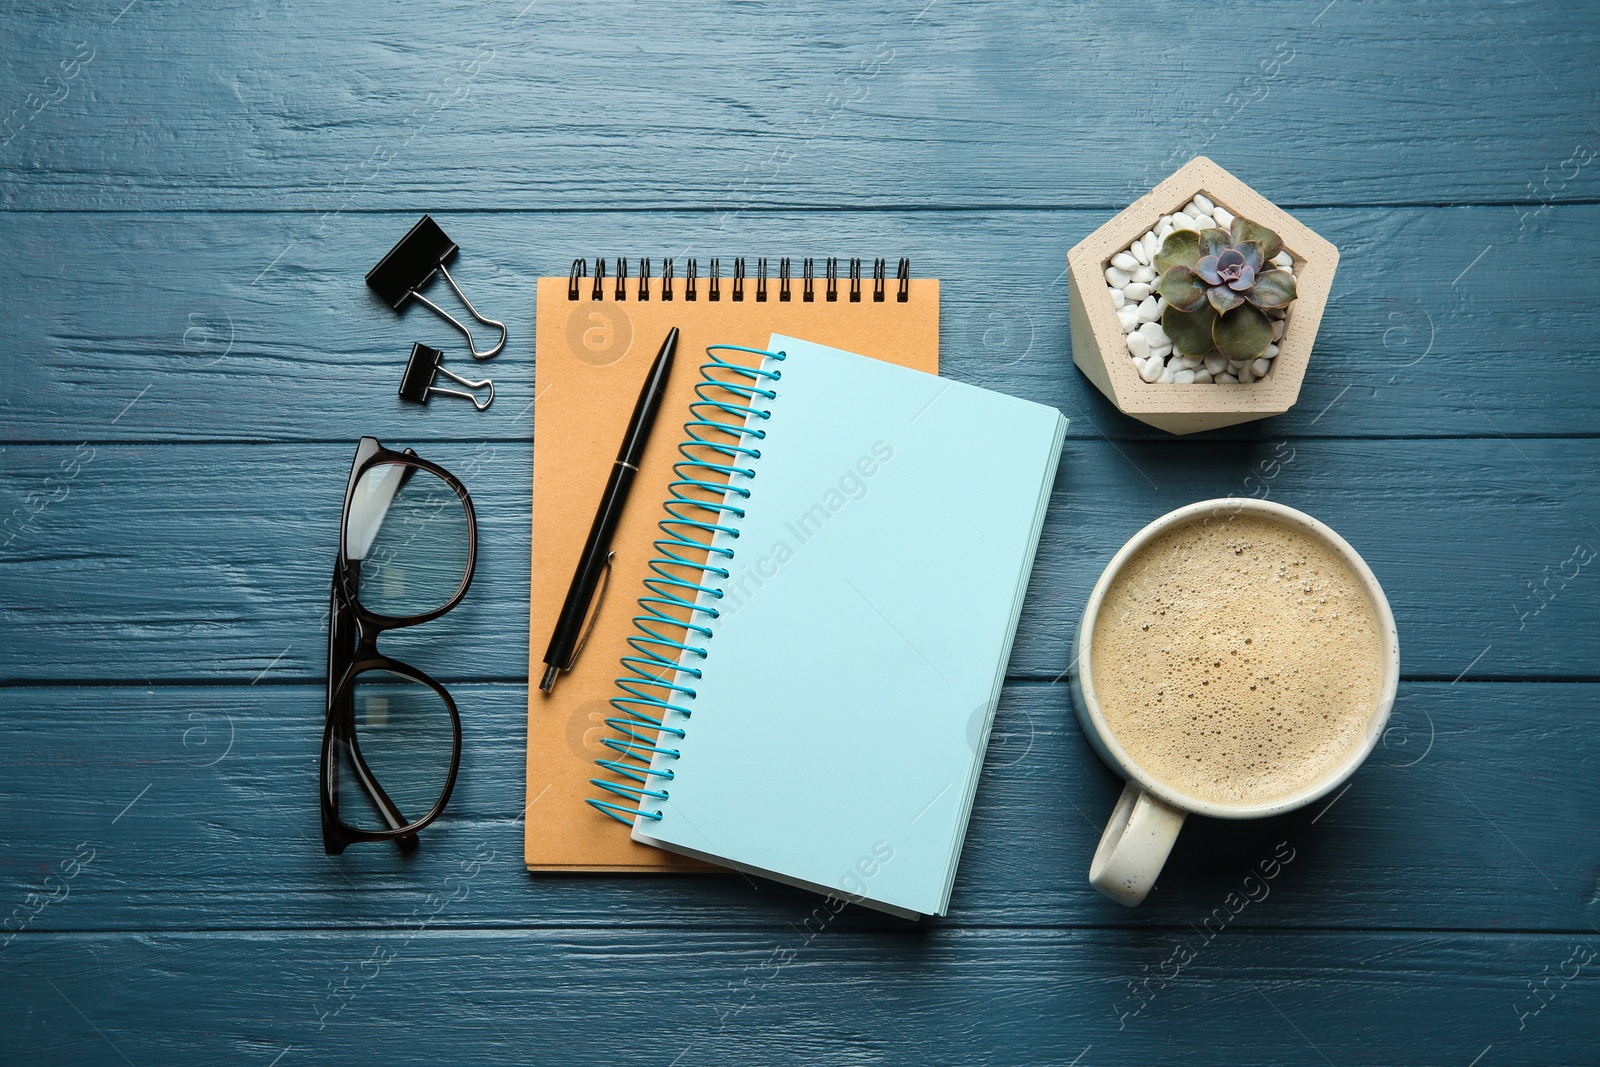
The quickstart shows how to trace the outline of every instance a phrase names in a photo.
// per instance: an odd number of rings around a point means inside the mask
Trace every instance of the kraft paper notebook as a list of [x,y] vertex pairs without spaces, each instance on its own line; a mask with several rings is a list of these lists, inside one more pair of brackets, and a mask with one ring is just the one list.
[[636,602],[634,643],[620,666],[610,749],[592,804],[632,826],[632,839],[903,915],[945,914],[989,734],[1068,423],[1056,409],[791,337],[773,335],[761,356],[714,346],[698,370],[700,403],[679,437],[679,475],[662,507],[652,577]]
[[593,761],[616,755],[603,744],[615,686],[650,558],[684,423],[706,346],[720,341],[762,347],[777,330],[936,374],[938,367],[939,283],[935,279],[875,278],[871,262],[858,281],[842,270],[831,286],[822,260],[809,281],[799,259],[787,280],[776,260],[769,278],[732,276],[687,278],[683,264],[669,286],[659,273],[641,282],[638,259],[620,283],[614,260],[572,276],[539,278],[537,293],[535,426],[529,662],[539,664],[643,378],[669,328],[681,329],[677,368],[615,538],[612,576],[587,644],[549,698],[530,686],[524,862],[533,870],[662,872],[711,869],[698,861],[630,841],[627,832],[585,802],[595,791],[588,781],[599,773]]

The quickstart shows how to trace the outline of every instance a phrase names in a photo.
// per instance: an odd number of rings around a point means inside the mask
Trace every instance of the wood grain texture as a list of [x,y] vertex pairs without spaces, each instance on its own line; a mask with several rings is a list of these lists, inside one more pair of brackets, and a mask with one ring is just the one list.
[[[9,7],[5,83],[31,118],[0,152],[0,204],[23,209],[280,209],[323,212],[380,207],[486,208],[694,207],[720,211],[803,206],[1122,206],[1202,151],[1284,204],[1443,203],[1594,199],[1596,175],[1562,176],[1576,143],[1600,147],[1590,116],[1600,103],[1592,62],[1600,30],[1583,12],[1541,3],[1386,5],[1378,16],[1361,4],[1235,5],[1225,17],[1169,0],[1131,20],[1123,9],[968,0],[782,5],[579,6],[455,0],[396,15],[382,6],[230,2],[198,11],[90,2]],[[94,51],[75,79],[49,84],[81,41]],[[65,94],[35,114],[24,93],[46,100]]]
[[[1053,679],[1066,669],[1072,635],[1092,584],[1118,547],[1147,522],[1184,503],[1229,495],[1264,496],[1307,510],[1343,534],[1368,560],[1386,590],[1400,627],[1403,676],[1451,680],[1470,668],[1473,678],[1594,679],[1600,648],[1595,619],[1600,440],[1448,440],[1142,443],[1068,442],[1009,669],[1013,677]],[[38,517],[0,552],[6,571],[0,606],[11,641],[0,643],[0,679],[240,682],[320,679],[324,668],[324,614],[341,495],[354,449],[351,445],[100,446],[70,481],[59,468],[81,453],[75,445],[10,447],[0,477],[0,499],[44,498]],[[473,494],[480,525],[480,558],[472,589],[460,608],[416,631],[389,634],[386,644],[444,678],[492,680],[525,679],[531,472],[526,443],[438,443],[421,452],[459,474]],[[397,418],[370,426],[387,445],[406,445],[405,425]],[[629,612],[638,591],[620,591],[607,610]],[[660,501],[632,500],[628,506],[659,511]]]
[[[36,938],[6,951],[29,976],[0,1005],[0,1021],[21,1063],[59,1057],[76,1063],[181,1062],[438,1063],[440,1050],[459,1063],[815,1063],[1108,1064],[1467,1064],[1493,1046],[1493,1064],[1586,1065],[1600,1035],[1593,970],[1577,963],[1600,950],[1600,935],[1265,934],[1229,929],[1214,937],[1110,931],[921,929],[886,919],[869,929],[795,928],[709,933],[672,924],[641,930],[474,932],[415,930]],[[1578,976],[1536,998],[1525,985],[1564,971]],[[1159,966],[1185,946],[1194,958],[1168,982]]]
[[[1600,92],[1593,13],[1547,0],[1125,6],[1041,1],[584,6],[448,0],[417,6],[230,0],[210,5],[24,0],[0,20],[0,873],[0,924],[56,895],[0,952],[0,1063],[800,1063],[1593,1064],[1600,1039],[1600,942],[1599,581],[1599,290],[1589,264],[1600,223]],[[944,373],[1059,407],[1074,420],[948,920],[912,926],[855,909],[819,919],[814,896],[740,878],[528,877],[518,863],[526,675],[533,279],[582,256],[911,256],[917,274],[942,277]],[[1195,498],[1266,494],[1326,519],[1368,557],[1397,611],[1405,679],[1385,742],[1333,804],[1254,824],[1191,819],[1151,900],[1125,911],[1086,887],[1086,864],[1120,784],[1082,742],[1059,679],[1082,600],[1112,550],[1148,519]],[[1344,256],[1298,407],[1282,418],[1180,443],[1118,415],[1070,366],[1064,251],[1195,153],[1208,154],[1336,243]],[[473,491],[484,535],[478,580],[460,610],[385,647],[448,679],[466,711],[466,759],[452,808],[409,858],[382,847],[320,853],[313,800],[326,584],[341,486],[363,432],[445,462]],[[512,323],[506,354],[473,366],[448,328],[415,308],[398,319],[362,288],[361,276],[423,210],[463,245],[456,273],[482,307]],[[393,394],[411,340],[444,346],[451,366],[495,377],[497,405],[402,407]],[[1267,885],[1254,881],[1281,847],[1294,851]]]
[[[8,744],[0,755],[0,813],[8,828],[0,861],[0,921],[85,841],[96,859],[22,936],[66,931],[270,928],[383,927],[417,906],[476,855],[497,852],[450,908],[451,927],[782,927],[802,920],[818,898],[777,884],[733,876],[530,876],[520,865],[525,686],[454,686],[466,722],[463,768],[450,808],[416,853],[401,860],[389,847],[355,846],[338,858],[322,856],[318,839],[315,761],[323,696],[320,686],[256,685],[14,689],[3,722]],[[1385,739],[1343,795],[1280,818],[1242,823],[1191,818],[1153,895],[1137,910],[1114,905],[1087,888],[1087,864],[1122,783],[1094,757],[1073,719],[1065,685],[1012,684],[1000,706],[948,920],[927,920],[928,927],[1125,927],[1135,930],[1187,930],[1244,885],[1284,844],[1295,858],[1230,925],[1267,928],[1586,932],[1600,923],[1600,741],[1587,718],[1600,685],[1404,683]],[[837,919],[841,928],[871,927],[877,917],[854,908]],[[1530,768],[1522,755],[1536,750],[1565,754]],[[582,751],[583,719],[566,732],[572,752]]]
[[[413,221],[413,211],[340,216],[321,232],[314,216],[243,214],[110,215],[0,214],[0,244],[13,252],[0,263],[0,319],[11,342],[0,355],[0,441],[350,440],[388,425],[403,426],[408,439],[527,440],[532,432],[533,278],[566,273],[574,256],[653,256],[720,255],[779,256],[910,256],[916,274],[943,278],[941,366],[949,376],[1059,407],[1071,417],[1074,438],[1168,440],[1167,435],[1119,414],[1072,365],[1064,268],[1066,250],[1110,217],[1108,211],[752,213],[727,221],[696,213],[440,215],[440,221],[463,248],[453,272],[480,307],[509,321],[512,336],[502,356],[474,365],[455,331],[418,306],[398,317],[363,287],[362,276]],[[1591,272],[1571,271],[1551,290],[1548,263],[1586,260],[1600,206],[1550,208],[1551,234],[1520,241],[1511,208],[1305,210],[1297,214],[1341,248],[1340,267],[1297,408],[1282,417],[1213,434],[1246,441],[1305,436],[1412,437],[1595,435],[1600,425],[1591,397],[1600,387],[1600,280]],[[484,372],[497,381],[497,402],[483,415],[458,400],[436,399],[423,410],[399,400],[395,392],[413,339],[443,348],[457,373]],[[428,293],[453,308],[441,282]]]

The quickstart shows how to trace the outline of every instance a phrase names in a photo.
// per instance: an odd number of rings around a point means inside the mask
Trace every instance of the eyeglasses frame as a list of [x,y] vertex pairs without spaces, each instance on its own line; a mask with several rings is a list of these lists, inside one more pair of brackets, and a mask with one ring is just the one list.
[[[386,631],[423,624],[443,616],[458,605],[471,585],[476,563],[477,533],[475,511],[465,485],[441,466],[418,456],[412,449],[397,451],[386,448],[375,438],[365,435],[358,445],[344,499],[339,528],[339,547],[330,590],[328,661],[325,719],[320,765],[320,808],[325,853],[340,854],[351,842],[393,840],[404,853],[419,846],[417,833],[439,817],[451,796],[459,767],[462,742],[459,709],[448,691],[425,672],[377,651],[377,639]],[[351,504],[362,477],[373,468],[388,462],[436,475],[452,489],[463,505],[468,527],[468,554],[461,584],[449,600],[435,610],[406,616],[389,616],[370,611],[358,599],[359,561],[351,562],[345,553]],[[354,725],[353,684],[360,675],[383,670],[430,687],[442,700],[452,721],[453,741],[450,768],[438,801],[422,818],[407,821],[361,758]],[[338,758],[334,746],[341,741],[348,746],[357,782],[378,809],[390,829],[369,830],[353,827],[338,817]],[[349,659],[341,671],[339,661]]]

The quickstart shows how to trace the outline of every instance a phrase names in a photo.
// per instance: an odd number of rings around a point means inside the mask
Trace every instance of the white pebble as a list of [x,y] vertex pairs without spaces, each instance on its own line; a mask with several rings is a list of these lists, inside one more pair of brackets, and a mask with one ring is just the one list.
[[1163,368],[1158,379],[1159,384],[1172,384],[1174,380],[1175,372],[1170,365]]
[[1197,193],[1192,202],[1199,208],[1201,212],[1208,214],[1214,214],[1215,210],[1215,203],[1202,193]]
[[1198,228],[1202,229],[1215,228],[1215,220],[1211,217],[1203,214],[1196,217],[1196,223]]
[[1119,323],[1125,333],[1130,333],[1136,330],[1141,322],[1136,308],[1132,306],[1126,306],[1116,311]]
[[1163,344],[1152,346],[1152,354],[1157,357],[1164,359],[1173,351],[1173,346],[1169,343]]
[[1131,282],[1123,290],[1124,296],[1130,301],[1137,303],[1150,296],[1153,290],[1150,284],[1143,282]]
[[1141,379],[1147,383],[1156,383],[1163,372],[1162,361],[1153,357],[1140,366],[1139,371]]
[[1131,280],[1130,273],[1113,266],[1106,269],[1105,276],[1109,284],[1118,288],[1124,288]]
[[1181,355],[1177,358],[1180,369],[1189,370],[1195,370],[1200,369],[1203,365],[1203,361],[1200,357]]
[[1151,357],[1151,346],[1147,338],[1138,332],[1133,332],[1126,337],[1126,346],[1134,359],[1142,361]]
[[1174,218],[1171,214],[1163,217],[1159,220],[1157,228],[1163,225],[1171,226],[1174,225]]
[[1276,320],[1271,323],[1272,337],[1274,342],[1281,340],[1285,328],[1284,323],[1280,320]]
[[1126,298],[1123,290],[1108,287],[1108,291],[1114,308],[1122,308],[1126,302]]
[[1214,376],[1214,383],[1221,384],[1239,384],[1238,378],[1231,374],[1227,373]]
[[1138,305],[1137,312],[1140,322],[1154,322],[1160,317],[1160,310],[1157,306],[1156,297],[1147,297]]
[[1204,357],[1204,364],[1207,371],[1214,376],[1223,374],[1227,370],[1228,362],[1225,358],[1219,354],[1212,354]]
[[1162,298],[1158,296],[1157,299],[1157,308],[1158,312],[1164,312],[1167,306],[1166,301]]
[[1186,214],[1193,218],[1198,218],[1200,215],[1207,214],[1206,210],[1198,205],[1196,200],[1192,200],[1181,210]]
[[1245,364],[1237,373],[1238,381],[1242,384],[1248,384],[1254,381],[1255,377],[1250,368],[1249,364]]
[[1145,336],[1153,348],[1159,345],[1170,343],[1170,339],[1165,333],[1158,321],[1148,321],[1141,325],[1139,332]]
[[1140,266],[1134,272],[1131,279],[1136,282],[1153,283],[1157,280],[1157,273],[1151,266]]
[[1220,228],[1231,228],[1231,224],[1234,218],[1233,214],[1219,206],[1214,206],[1211,213]]
[[1279,352],[1279,346],[1275,344],[1269,344],[1261,358],[1269,361],[1275,358]]
[[1164,221],[1158,225],[1155,231],[1158,241],[1164,241],[1167,236],[1175,229],[1174,225],[1169,221]]
[[1111,266],[1130,273],[1138,269],[1140,264],[1135,257],[1126,252],[1119,252],[1111,258]]
[[1150,261],[1150,256],[1144,247],[1142,241],[1136,241],[1130,245],[1128,251],[1140,265],[1149,265]]
[[1251,363],[1250,368],[1253,375],[1257,377],[1263,377],[1270,371],[1272,364],[1267,358],[1258,358]]
[[1185,369],[1175,372],[1173,379],[1174,383],[1181,385],[1193,384],[1195,380],[1196,376],[1194,371]]
[[1208,384],[1213,382],[1213,376],[1208,370],[1202,369],[1195,373],[1194,382],[1197,384]]
[[1196,229],[1196,224],[1194,218],[1182,212],[1177,212],[1172,217],[1173,223],[1175,228],[1179,228]]
[[1161,241],[1153,231],[1146,233],[1140,242],[1150,257],[1152,261],[1159,250]]
[[1293,265],[1293,261],[1287,251],[1281,251],[1270,260],[1275,266],[1285,269],[1290,269]]

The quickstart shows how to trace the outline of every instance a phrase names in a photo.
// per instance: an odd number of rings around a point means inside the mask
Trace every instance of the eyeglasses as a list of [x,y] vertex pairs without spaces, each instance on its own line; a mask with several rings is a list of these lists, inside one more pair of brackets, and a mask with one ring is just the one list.
[[469,494],[455,476],[411,451],[386,450],[375,438],[363,437],[357,449],[344,501],[339,552],[331,584],[326,712],[321,758],[321,817],[325,852],[338,855],[353,841],[394,840],[403,852],[418,846],[417,832],[441,815],[453,788],[462,749],[458,708],[449,693],[423,671],[379,653],[376,640],[384,631],[426,623],[452,610],[464,597],[474,574],[477,524]]

